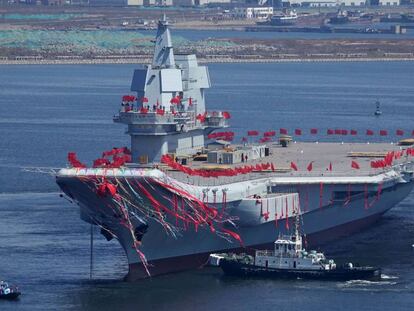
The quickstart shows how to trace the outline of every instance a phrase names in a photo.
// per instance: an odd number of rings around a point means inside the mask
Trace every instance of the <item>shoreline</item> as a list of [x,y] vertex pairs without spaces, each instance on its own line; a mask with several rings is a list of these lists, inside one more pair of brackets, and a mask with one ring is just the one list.
[[[198,59],[199,63],[274,63],[305,62],[389,62],[396,61],[401,62],[414,61],[414,57],[377,57],[379,58],[371,57],[327,58],[244,58],[242,59],[228,58],[222,57],[224,58],[202,58]],[[80,65],[109,64],[147,64],[151,63],[152,59],[140,58],[127,58],[123,59],[103,58],[97,59],[39,59],[17,60],[0,60],[0,65]]]

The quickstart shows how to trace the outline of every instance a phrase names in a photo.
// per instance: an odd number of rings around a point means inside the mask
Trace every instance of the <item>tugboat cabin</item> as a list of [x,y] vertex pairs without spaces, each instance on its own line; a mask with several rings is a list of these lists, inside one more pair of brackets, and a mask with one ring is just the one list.
[[308,253],[302,247],[302,239],[300,235],[294,235],[291,237],[279,237],[274,244],[274,251],[264,250],[256,251],[255,258],[255,265],[266,268],[283,269],[330,270],[336,268],[336,264],[331,260],[327,261],[323,253],[319,253],[315,251]]

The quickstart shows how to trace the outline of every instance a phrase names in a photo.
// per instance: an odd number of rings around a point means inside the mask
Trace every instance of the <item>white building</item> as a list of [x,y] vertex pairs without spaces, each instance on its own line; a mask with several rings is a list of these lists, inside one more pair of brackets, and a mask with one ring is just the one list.
[[400,0],[379,0],[379,5],[382,6],[395,6],[400,5]]
[[273,14],[273,7],[249,7],[245,8],[236,8],[232,11],[232,15],[237,18],[256,19],[266,19],[272,16]]
[[311,0],[308,0],[304,1],[297,1],[298,4],[304,7],[334,7],[338,6],[338,2],[335,0],[327,0],[325,1],[321,0],[315,1]]
[[173,0],[127,0],[127,5],[130,6],[156,6],[154,5],[161,6],[173,6]]
[[389,6],[396,6],[400,5],[400,0],[342,0],[282,0],[283,3],[288,3],[292,6],[313,7],[323,7],[348,6],[346,7],[353,6],[364,6],[368,5]]
[[144,0],[127,0],[127,5],[130,6],[143,6],[144,4]]
[[173,4],[176,6],[203,6],[214,3],[231,3],[231,0],[173,0]]

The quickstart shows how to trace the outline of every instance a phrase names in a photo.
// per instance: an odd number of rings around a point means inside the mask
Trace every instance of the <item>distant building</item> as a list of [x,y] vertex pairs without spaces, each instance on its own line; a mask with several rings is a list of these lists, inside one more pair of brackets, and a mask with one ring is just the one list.
[[232,0],[173,0],[174,7],[175,6],[205,6],[209,4],[216,4],[225,3],[227,4],[232,2]]
[[127,5],[130,6],[143,6],[144,4],[144,0],[127,0]]
[[323,7],[348,6],[346,7],[353,6],[369,6],[367,5],[376,6],[399,6],[401,0],[282,0],[281,5],[284,6],[318,7]]
[[400,5],[400,0],[378,0],[379,4],[377,5],[384,6],[395,6]]
[[103,6],[112,7],[126,6],[127,4],[127,0],[89,0],[89,5],[92,6],[98,6],[105,7]]
[[235,8],[232,12],[233,17],[237,18],[254,19],[266,19],[272,16],[273,14],[273,7],[248,7],[244,8]]
[[334,7],[338,6],[338,1],[334,0],[328,1],[330,0],[324,1],[317,1],[308,0],[301,2],[301,6],[304,7]]

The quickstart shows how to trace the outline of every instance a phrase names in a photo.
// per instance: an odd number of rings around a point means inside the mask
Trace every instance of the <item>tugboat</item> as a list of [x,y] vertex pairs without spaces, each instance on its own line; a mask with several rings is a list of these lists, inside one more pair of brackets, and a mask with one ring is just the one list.
[[275,12],[271,18],[270,23],[271,25],[276,26],[289,26],[293,25],[297,22],[298,18],[298,16],[295,10],[291,11],[285,10],[284,11],[277,13]]
[[380,108],[380,103],[377,99],[376,104],[376,110],[374,114],[375,116],[379,116],[382,115],[382,112]]
[[18,298],[21,294],[17,286],[11,285],[8,283],[4,281],[0,281],[0,299],[4,299],[13,300]]
[[[274,242],[274,250],[257,250],[254,257],[245,254],[241,255],[230,254],[220,255],[214,254],[211,256],[222,269],[226,275],[245,277],[258,277],[280,279],[296,279],[339,280],[343,281],[361,279],[381,279],[381,272],[380,268],[370,267],[360,267],[354,266],[351,262],[338,268],[333,259],[327,259],[323,253],[315,251],[307,252],[302,246],[302,238],[298,229],[299,225],[298,216],[296,218],[295,234],[291,236],[281,236]],[[217,260],[218,256],[221,259]]]
[[329,21],[330,24],[345,24],[349,22],[348,12],[344,10],[340,9],[339,9],[336,15],[330,18]]

